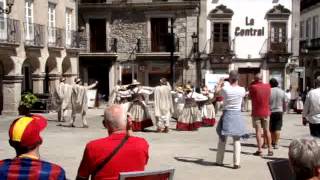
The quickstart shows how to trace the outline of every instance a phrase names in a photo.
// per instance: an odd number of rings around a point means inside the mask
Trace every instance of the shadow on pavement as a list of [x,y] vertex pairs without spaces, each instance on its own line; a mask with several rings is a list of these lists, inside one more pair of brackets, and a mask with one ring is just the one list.
[[[247,152],[241,151],[241,154],[248,155],[253,155],[253,153],[249,152]],[[219,151],[215,148],[209,148],[210,151],[217,151],[215,152]],[[225,150],[225,152],[229,153],[233,153],[233,151],[231,150]]]
[[288,160],[288,158],[284,158],[274,157],[263,156],[262,158],[268,160],[274,161],[283,160]]

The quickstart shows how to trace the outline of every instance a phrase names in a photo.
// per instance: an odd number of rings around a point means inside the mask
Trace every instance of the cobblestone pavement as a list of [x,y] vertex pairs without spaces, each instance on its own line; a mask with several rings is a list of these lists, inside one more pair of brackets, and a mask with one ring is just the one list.
[[[219,179],[230,180],[238,179],[245,180],[270,180],[271,178],[266,162],[275,159],[287,158],[288,145],[293,138],[308,136],[309,132],[307,127],[301,125],[301,115],[293,114],[284,115],[284,125],[280,142],[280,149],[275,151],[274,157],[257,157],[252,155],[256,150],[255,146],[256,142],[251,125],[251,121],[248,113],[244,113],[247,123],[248,131],[253,134],[250,139],[242,142],[241,168],[236,170],[232,169],[232,144],[231,137],[228,141],[227,152],[225,156],[225,162],[228,167],[219,167],[214,165],[216,153],[218,137],[215,131],[215,127],[206,127],[194,132],[180,132],[173,130],[176,122],[172,121],[171,126],[172,130],[167,134],[161,134],[155,133],[154,128],[149,128],[150,132],[136,133],[136,135],[146,138],[150,145],[150,157],[147,169],[151,170],[168,168],[172,167],[176,169],[174,179],[181,180],[192,179],[205,180]],[[106,130],[102,128],[101,124],[103,111],[102,109],[90,109],[88,115],[88,122],[90,127],[88,129],[78,128],[70,128],[57,126],[56,113],[43,114],[49,118],[49,123],[48,127],[43,133],[44,142],[41,148],[41,154],[43,159],[62,165],[67,172],[68,178],[74,179],[81,159],[85,144],[90,140],[106,136]],[[0,159],[14,157],[14,150],[8,145],[8,129],[10,122],[15,118],[0,116]],[[76,125],[81,126],[78,120]],[[267,150],[263,153],[266,154]]]

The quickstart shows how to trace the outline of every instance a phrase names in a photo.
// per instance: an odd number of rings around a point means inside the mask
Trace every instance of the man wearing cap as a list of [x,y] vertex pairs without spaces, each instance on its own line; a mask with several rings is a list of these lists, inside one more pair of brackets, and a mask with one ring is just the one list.
[[10,127],[9,132],[9,144],[15,149],[16,153],[16,157],[12,159],[7,159],[0,161],[0,179],[6,180],[17,179],[35,180],[39,179],[44,180],[66,180],[64,169],[57,165],[46,161],[40,160],[39,147],[42,143],[42,138],[40,137],[40,133],[47,125],[47,121],[44,117],[37,115],[32,115],[31,117],[27,116],[21,117],[13,121]]
[[58,115],[58,120],[59,122],[63,122],[65,121],[64,117],[66,116],[65,112],[67,111],[65,110],[71,110],[71,100],[72,86],[68,84],[65,83],[66,79],[63,77],[60,78],[60,83],[57,87],[56,92],[56,99]]
[[173,106],[172,97],[170,84],[168,84],[168,82],[166,78],[161,78],[160,81],[160,85],[156,87],[155,86],[154,95],[154,101],[155,115],[157,122],[157,130],[158,132],[162,132],[162,131],[166,133],[169,131],[169,124],[173,111],[174,113]]
[[71,99],[72,109],[71,121],[69,125],[71,127],[75,127],[74,122],[75,124],[76,115],[77,113],[81,115],[81,117],[83,125],[82,127],[84,128],[88,128],[88,125],[86,119],[86,114],[88,109],[87,90],[91,89],[97,86],[98,82],[97,80],[94,84],[93,84],[89,86],[85,86],[81,85],[81,81],[82,82],[80,78],[76,78],[75,81],[76,84],[73,86],[72,91]]

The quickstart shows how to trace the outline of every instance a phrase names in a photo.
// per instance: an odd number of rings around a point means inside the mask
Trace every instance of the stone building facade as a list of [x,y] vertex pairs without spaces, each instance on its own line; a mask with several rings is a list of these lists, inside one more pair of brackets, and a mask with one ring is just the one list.
[[236,3],[232,0],[222,0],[210,1],[207,1],[207,50],[208,58],[202,62],[201,68],[202,70],[202,78],[217,76],[222,76],[232,70],[238,70],[240,77],[240,85],[247,87],[252,81],[255,73],[262,72],[264,82],[268,82],[271,77],[276,78],[279,82],[282,88],[287,89],[293,82],[295,75],[293,70],[298,61],[299,55],[299,40],[297,36],[299,33],[299,10],[300,4],[299,0],[281,0],[277,1],[267,0],[262,1],[238,0]]
[[[300,48],[301,52],[300,65],[304,67],[305,71],[300,72],[300,86],[302,87],[304,83],[304,87],[314,88],[314,81],[316,77],[320,76],[320,22],[319,18],[320,14],[320,2],[307,0],[301,0],[301,7],[300,30]],[[303,78],[305,75],[305,81],[303,84]]]
[[143,84],[152,86],[156,85],[161,77],[165,77],[177,83],[185,83],[189,81],[196,84],[194,55],[193,51],[194,45],[191,35],[195,34],[199,43],[196,44],[197,47],[201,41],[205,41],[205,26],[199,27],[204,21],[200,21],[201,12],[200,8],[204,3],[197,0],[192,1],[176,0],[161,1],[153,0],[128,0],[124,1],[114,0],[96,0],[94,1],[82,0],[79,5],[79,26],[86,30],[87,42],[87,50],[80,53],[80,73],[85,82],[89,83],[96,80],[100,81],[98,89],[100,95],[107,97],[109,93],[120,79],[124,85],[130,83],[134,77]]
[[[75,0],[16,0],[9,15],[2,14],[0,16],[0,86],[2,90],[0,94],[0,103],[2,114],[17,115],[21,93],[28,91],[38,94],[42,94],[46,93],[52,95],[56,85],[61,76],[65,76],[70,84],[73,82],[73,78],[78,75],[78,53],[79,45],[77,42],[78,37],[77,26],[77,4]],[[0,0],[0,5],[5,8],[6,6],[6,0]]]

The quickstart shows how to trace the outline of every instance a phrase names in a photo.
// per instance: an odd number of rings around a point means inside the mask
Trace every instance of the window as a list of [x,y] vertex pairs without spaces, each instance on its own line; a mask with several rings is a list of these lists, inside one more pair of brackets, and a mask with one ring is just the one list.
[[71,45],[72,37],[72,10],[70,9],[66,9],[66,43],[67,45]]
[[314,16],[313,19],[313,29],[312,36],[313,34],[313,39],[318,38],[318,34],[319,32],[318,28],[319,24],[319,16],[317,15],[318,16]]
[[302,21],[300,23],[300,38],[303,39],[304,39],[304,33],[305,27],[305,23],[306,22]]
[[48,37],[49,35],[48,39],[49,43],[54,43],[56,38],[55,39],[56,35],[55,26],[56,21],[55,17],[56,19],[55,10],[55,5],[53,4],[49,4],[48,11],[48,34],[49,32]]
[[[3,40],[7,39],[7,26],[6,15],[4,14],[0,14],[0,39]],[[6,8],[6,6],[5,8],[6,4],[5,0],[0,0],[0,7],[4,9]]]
[[311,36],[311,18],[309,18],[306,22],[306,32],[305,36],[308,40]]
[[213,33],[214,41],[215,42],[229,42],[229,23],[214,23]]
[[271,24],[271,28],[270,39],[272,43],[282,43],[286,42],[287,39],[286,34],[287,34],[286,31],[286,23],[284,22],[274,22],[272,23]]
[[168,26],[169,20],[168,18],[152,18],[151,21],[151,48],[152,52],[163,52],[170,51],[170,41],[168,29],[170,27]]
[[25,3],[25,36],[26,40],[32,40],[34,39],[34,35],[33,31],[34,33],[33,16],[33,1],[31,0],[26,0]]

